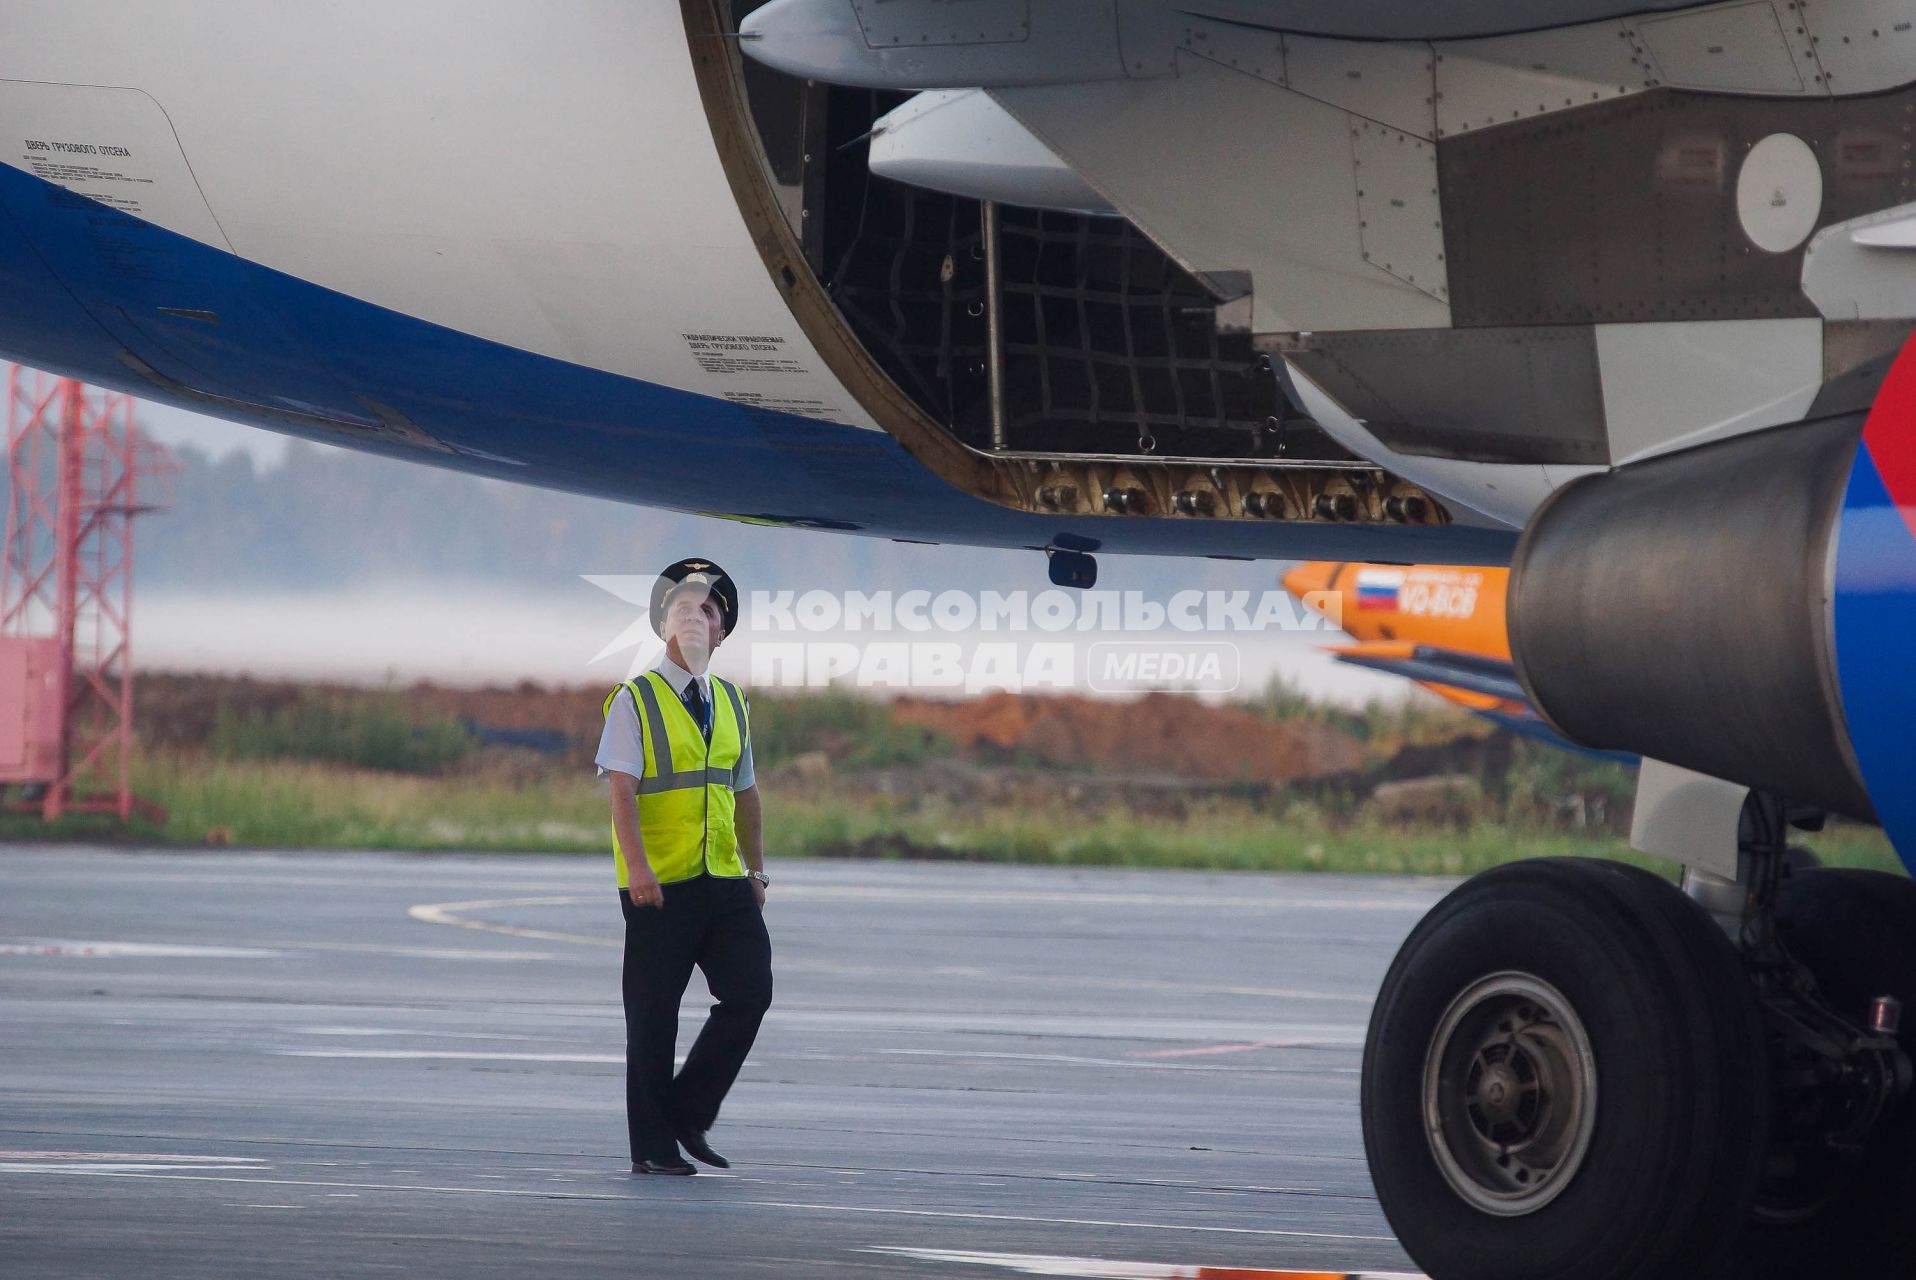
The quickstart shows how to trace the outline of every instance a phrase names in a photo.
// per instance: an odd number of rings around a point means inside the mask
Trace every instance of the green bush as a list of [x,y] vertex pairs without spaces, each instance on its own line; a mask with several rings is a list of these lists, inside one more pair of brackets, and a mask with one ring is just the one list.
[[305,693],[296,702],[270,714],[238,715],[223,706],[218,709],[208,745],[213,755],[240,760],[302,760],[331,762],[390,772],[423,773],[439,771],[465,758],[475,746],[472,735],[461,725],[449,719],[414,725],[397,694],[381,693],[341,700]]
[[1280,672],[1269,677],[1260,693],[1248,701],[1250,708],[1267,720],[1278,723],[1303,720],[1328,722],[1349,721],[1352,717],[1337,717],[1332,706],[1306,690],[1300,679]]
[[847,767],[860,768],[919,764],[929,758],[951,754],[956,748],[947,736],[924,726],[894,724],[890,705],[845,690],[831,689],[812,693],[753,697],[751,708],[754,759],[756,767],[775,767],[805,753],[822,751]]
[[1636,772],[1627,766],[1545,744],[1519,739],[1512,744],[1511,763],[1504,777],[1503,820],[1513,826],[1549,826],[1567,798],[1600,799],[1619,814],[1634,802]]
[[1461,735],[1472,736],[1483,731],[1469,714],[1410,684],[1393,697],[1373,696],[1360,707],[1349,707],[1310,692],[1298,678],[1279,672],[1270,677],[1262,689],[1241,704],[1273,723],[1310,722],[1325,724],[1369,744],[1391,746],[1441,742]]

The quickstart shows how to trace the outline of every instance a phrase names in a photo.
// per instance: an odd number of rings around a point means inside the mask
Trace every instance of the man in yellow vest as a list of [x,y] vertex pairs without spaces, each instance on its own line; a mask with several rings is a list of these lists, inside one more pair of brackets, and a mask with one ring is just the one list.
[[[748,707],[737,686],[706,673],[711,653],[737,625],[737,592],[728,574],[711,562],[694,558],[667,567],[653,587],[650,616],[667,649],[655,667],[609,693],[596,764],[609,781],[614,853],[625,931],[623,997],[627,1028],[627,1113],[633,1173],[690,1175],[696,1171],[679,1149],[708,1165],[730,1167],[705,1139],[755,1039],[772,994],[770,943],[762,914],[769,877],[764,872],[760,797],[755,785]],[[716,1003],[676,1077],[672,1073],[680,1002],[696,964]]]

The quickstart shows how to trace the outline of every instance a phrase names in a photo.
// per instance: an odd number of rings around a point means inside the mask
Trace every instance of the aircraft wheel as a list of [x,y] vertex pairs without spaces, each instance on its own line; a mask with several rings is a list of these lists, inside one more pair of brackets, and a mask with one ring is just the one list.
[[1627,1280],[1708,1275],[1736,1241],[1724,1225],[1748,1219],[1763,1151],[1767,1074],[1758,1006],[1733,947],[1707,917],[1667,882],[1624,865],[1579,859],[1548,859],[1483,872],[1453,892],[1419,924],[1394,960],[1373,1010],[1360,1088],[1366,1152],[1381,1206],[1407,1253],[1435,1280]]
[[[1832,1275],[1916,1275],[1916,1100],[1905,1096],[1878,1125],[1861,1157],[1834,1185],[1796,1188],[1801,1207],[1759,1196],[1758,1223],[1748,1234],[1741,1271],[1753,1280],[1816,1273]],[[1814,974],[1824,999],[1840,1013],[1861,1023],[1875,996],[1895,995],[1908,1006],[1899,1040],[1905,1052],[1916,1054],[1916,883],[1905,876],[1860,870],[1823,869],[1797,872],[1780,885],[1776,907],[1779,939]]]

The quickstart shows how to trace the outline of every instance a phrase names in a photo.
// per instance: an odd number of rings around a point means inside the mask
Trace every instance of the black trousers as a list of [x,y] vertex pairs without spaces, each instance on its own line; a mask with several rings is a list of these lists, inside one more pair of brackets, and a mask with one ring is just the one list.
[[[623,891],[618,894],[626,926],[622,985],[627,1031],[627,1114],[632,1160],[677,1158],[674,1130],[709,1130],[753,1043],[772,996],[770,940],[749,881],[702,877],[664,886],[662,908],[634,907]],[[715,1004],[676,1078],[673,1069],[680,1003],[695,966],[702,971]]]

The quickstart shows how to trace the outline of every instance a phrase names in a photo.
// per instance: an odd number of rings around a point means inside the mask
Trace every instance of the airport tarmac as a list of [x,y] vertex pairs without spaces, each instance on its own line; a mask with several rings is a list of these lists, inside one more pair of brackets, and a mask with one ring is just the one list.
[[[149,852],[0,845],[0,1275],[16,1277],[528,1276],[1175,1276],[1210,1268],[1408,1273],[1370,1189],[1359,1134],[1357,1071],[1370,1000],[1399,941],[1449,886],[1434,880],[815,862],[777,864],[769,905],[778,994],[762,1035],[711,1141],[735,1167],[686,1179],[632,1177],[624,1147],[618,913],[606,858]],[[697,977],[686,1001],[681,1051],[706,1003]]]

